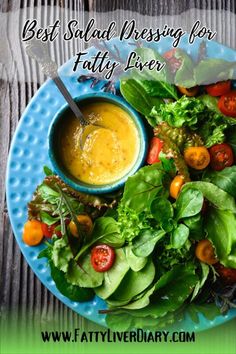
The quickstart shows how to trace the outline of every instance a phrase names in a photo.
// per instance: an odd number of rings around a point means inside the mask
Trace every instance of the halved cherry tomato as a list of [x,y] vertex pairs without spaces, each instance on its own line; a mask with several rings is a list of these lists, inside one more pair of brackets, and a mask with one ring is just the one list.
[[207,93],[212,96],[220,96],[227,93],[231,90],[231,81],[229,80],[225,81],[223,81],[215,83],[216,84],[207,85],[206,88]]
[[149,164],[153,164],[157,162],[160,162],[159,157],[159,155],[162,149],[163,145],[163,141],[156,137],[153,137],[150,142],[149,150],[148,152],[147,159],[147,163]]
[[170,196],[175,199],[177,199],[177,198],[184,183],[185,183],[184,176],[180,175],[176,175],[178,176],[175,176],[170,185]]
[[91,252],[91,263],[96,272],[104,272],[110,269],[112,266],[115,260],[115,252],[113,248],[105,244],[101,244],[94,247]]
[[206,147],[202,146],[197,146],[199,147],[189,147],[185,149],[184,154],[184,159],[188,165],[189,166],[197,170],[201,170],[207,167],[210,162],[210,155]]
[[[93,228],[93,224],[92,220],[89,215],[81,214],[82,215],[78,215],[77,218],[79,223],[82,227],[84,231],[88,234],[90,234],[91,233]],[[73,222],[75,221],[70,221],[69,225],[69,229],[72,235],[76,237],[78,237],[78,231],[75,223]]]
[[164,53],[163,57],[167,60],[170,70],[173,74],[179,69],[182,63],[182,60],[175,57],[176,49],[177,48],[174,48]]
[[230,91],[230,92],[221,96],[218,102],[218,106],[221,112],[227,116],[236,117],[236,91]]
[[196,96],[199,90],[199,88],[200,87],[196,86],[190,88],[186,88],[181,86],[177,86],[177,87],[181,94],[182,93],[183,95],[190,96],[188,97]]
[[216,257],[214,249],[212,244],[208,239],[204,239],[200,241],[199,241],[196,247],[195,252],[196,257],[201,261],[205,263],[210,265],[214,264],[218,262],[218,260]]
[[223,143],[221,144],[217,144],[212,146],[209,150],[211,160],[210,164],[213,170],[220,171],[227,167],[231,166],[234,162],[234,158],[233,151],[230,145],[226,144],[227,143]]
[[40,221],[36,220],[29,220],[25,223],[23,231],[23,240],[27,245],[32,246],[38,245],[42,240],[44,235],[43,234],[42,226]]
[[236,269],[230,268],[228,268],[219,263],[216,263],[214,266],[216,270],[219,275],[224,281],[227,284],[231,284],[236,283]]

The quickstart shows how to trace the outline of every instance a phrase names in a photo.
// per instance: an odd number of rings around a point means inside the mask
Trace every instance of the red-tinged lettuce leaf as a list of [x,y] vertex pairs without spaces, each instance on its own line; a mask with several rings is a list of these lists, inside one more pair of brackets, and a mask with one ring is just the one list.
[[67,194],[70,199],[75,210],[82,204],[86,206],[93,207],[99,210],[103,208],[112,208],[116,205],[117,201],[116,199],[110,199],[98,196],[85,194],[77,191],[73,189],[64,183],[59,177],[55,175],[51,175],[46,177],[41,185],[37,187],[32,199],[28,204],[28,215],[29,219],[40,219],[40,213],[45,212],[50,215],[57,216],[59,215],[57,205],[58,207],[57,200],[59,198],[59,194],[57,190],[57,185],[61,188],[63,192]]

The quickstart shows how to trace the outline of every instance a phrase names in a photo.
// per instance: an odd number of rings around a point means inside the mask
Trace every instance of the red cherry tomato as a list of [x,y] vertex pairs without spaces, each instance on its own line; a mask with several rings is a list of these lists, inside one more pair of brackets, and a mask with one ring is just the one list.
[[218,102],[218,107],[222,113],[228,116],[235,117],[236,117],[236,91],[230,91],[230,92],[221,96]]
[[48,238],[50,238],[55,234],[59,237],[63,236],[62,235],[60,230],[55,230],[56,228],[59,224],[60,223],[56,223],[52,225],[50,225],[50,226],[44,223],[41,224],[41,225],[43,233],[44,236]]
[[209,147],[210,159],[210,165],[214,170],[219,171],[223,170],[226,166],[227,167],[231,166],[234,162],[234,157],[232,149],[229,144],[223,143],[222,144],[218,144],[214,145],[210,148]]
[[176,58],[175,56],[176,50],[175,48],[172,49],[164,53],[163,57],[167,60],[170,70],[173,74],[179,69],[182,63],[182,61],[181,60]]
[[225,283],[230,284],[236,283],[236,269],[224,267],[222,264],[218,263],[214,265],[215,268],[220,277],[224,280]]
[[229,79],[228,81],[224,81],[209,85],[206,86],[206,90],[209,95],[214,96],[220,96],[225,94],[229,92],[231,88],[231,82]]
[[149,150],[148,152],[147,159],[147,163],[149,164],[153,164],[157,162],[160,162],[159,157],[159,155],[162,149],[163,145],[163,141],[156,137],[153,137],[150,142]]
[[95,271],[100,272],[104,272],[110,269],[112,266],[115,260],[115,252],[113,248],[105,244],[101,244],[94,247],[91,252],[91,263]]

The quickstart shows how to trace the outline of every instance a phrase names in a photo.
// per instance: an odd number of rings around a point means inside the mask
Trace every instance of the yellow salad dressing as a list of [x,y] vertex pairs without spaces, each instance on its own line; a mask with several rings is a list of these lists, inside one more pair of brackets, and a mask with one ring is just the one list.
[[73,176],[82,181],[91,184],[101,185],[113,182],[123,177],[132,167],[137,159],[139,148],[139,137],[137,127],[126,111],[114,104],[106,102],[96,102],[81,108],[83,115],[93,124],[86,127],[82,137],[82,150],[81,147],[81,127],[78,119],[72,115],[67,117],[61,128],[59,146],[64,166]]

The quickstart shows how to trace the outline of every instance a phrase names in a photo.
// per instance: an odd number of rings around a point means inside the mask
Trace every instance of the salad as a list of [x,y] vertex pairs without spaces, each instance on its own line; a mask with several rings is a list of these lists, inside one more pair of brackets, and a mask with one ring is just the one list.
[[137,48],[139,56],[151,55],[166,61],[166,67],[160,72],[133,72],[131,76],[123,77],[120,82],[120,92],[133,108],[142,114],[150,133],[149,149],[145,166],[126,181],[124,189],[108,195],[87,195],[74,190],[68,186],[47,167],[43,168],[46,176],[42,183],[38,186],[28,207],[28,220],[24,226],[23,241],[31,247],[44,241],[45,247],[37,257],[47,257],[53,280],[61,293],[73,301],[89,301],[96,295],[105,300],[107,307],[101,308],[99,312],[106,315],[106,323],[111,329],[126,330],[133,328],[165,328],[176,321],[182,320],[186,313],[197,323],[199,312],[210,320],[236,306],[236,163],[236,92],[233,88],[232,80],[235,63],[203,58],[196,63],[184,51],[177,49],[169,51],[162,57],[151,48]]

